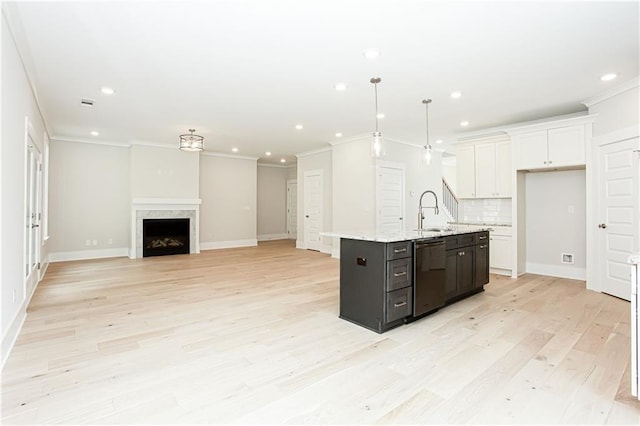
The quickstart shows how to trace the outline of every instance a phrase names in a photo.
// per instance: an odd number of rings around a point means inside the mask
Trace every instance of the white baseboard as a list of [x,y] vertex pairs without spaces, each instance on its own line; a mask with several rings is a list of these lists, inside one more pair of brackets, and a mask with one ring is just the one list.
[[11,351],[16,341],[20,331],[26,318],[26,308],[27,304],[23,303],[6,332],[2,337],[1,350],[1,368],[3,369]]
[[53,252],[49,254],[49,262],[57,262],[79,260],[119,257],[129,257],[129,247],[124,247],[122,248],[105,249],[61,252]]
[[304,241],[302,240],[296,240],[296,248],[301,249],[306,249],[306,245]]
[[277,240],[288,239],[289,238],[288,234],[284,233],[279,233],[281,234],[266,234],[258,235],[257,237],[257,241],[262,241]]
[[567,266],[557,265],[552,265],[529,262],[526,262],[526,272],[531,273],[556,277],[580,280],[586,280],[586,268],[582,268],[568,265]]
[[200,251],[205,250],[222,249],[229,248],[250,247],[257,246],[257,239],[248,239],[244,240],[221,241],[211,242],[200,242]]
[[327,245],[328,244],[323,244],[321,247],[320,252],[323,253],[327,254],[331,254],[333,250],[333,246],[331,244]]
[[512,272],[510,269],[494,268],[490,268],[490,273],[500,275],[508,276],[512,276]]
[[339,247],[334,247],[331,251],[331,257],[336,259],[340,259],[340,247],[338,246]]

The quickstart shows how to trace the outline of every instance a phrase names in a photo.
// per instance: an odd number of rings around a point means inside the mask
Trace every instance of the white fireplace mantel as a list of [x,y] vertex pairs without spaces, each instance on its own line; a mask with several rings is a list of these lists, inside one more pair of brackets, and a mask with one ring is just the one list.
[[190,254],[196,253],[200,253],[199,234],[199,208],[201,203],[201,199],[182,198],[134,198],[132,201],[131,216],[131,244],[129,257],[133,259],[142,257],[142,220],[149,218],[190,218]]

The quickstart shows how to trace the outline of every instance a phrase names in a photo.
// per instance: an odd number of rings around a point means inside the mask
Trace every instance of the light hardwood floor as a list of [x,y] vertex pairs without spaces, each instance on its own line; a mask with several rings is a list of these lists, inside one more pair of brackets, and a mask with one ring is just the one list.
[[639,424],[640,404],[630,394],[630,344],[629,303],[585,289],[584,282],[528,274],[517,280],[493,275],[485,291],[416,322],[379,335],[338,318],[339,262],[325,254],[295,249],[292,241],[275,241],[252,248],[207,251],[200,254],[130,260],[122,258],[52,264],[32,300],[26,322],[2,374],[2,423],[128,424],[189,423],[326,423],[504,423]]

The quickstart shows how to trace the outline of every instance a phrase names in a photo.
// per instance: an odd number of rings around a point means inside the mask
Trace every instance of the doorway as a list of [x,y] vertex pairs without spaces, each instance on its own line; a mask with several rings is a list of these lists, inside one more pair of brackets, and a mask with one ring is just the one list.
[[304,231],[305,245],[306,249],[321,251],[321,240],[320,233],[322,229],[323,217],[323,205],[322,170],[309,171],[304,173]]
[[40,277],[39,273],[41,262],[41,230],[40,226],[41,218],[42,164],[42,156],[33,139],[31,127],[27,121],[27,130],[25,164],[24,215],[24,251],[23,255],[24,263],[24,297],[32,293]]
[[600,183],[598,191],[599,205],[597,220],[598,231],[596,239],[598,248],[599,270],[599,277],[602,292],[627,300],[631,299],[630,278],[630,270],[628,259],[633,250],[635,234],[638,225],[635,221],[634,213],[635,209],[634,184],[633,151],[640,148],[640,141],[639,137],[635,137],[600,146],[598,150],[598,182]]
[[289,180],[287,181],[286,204],[286,227],[287,231],[288,239],[297,239],[297,180]]
[[403,165],[385,165],[377,165],[376,182],[377,203],[376,216],[376,224],[377,232],[387,234],[397,234],[404,231],[405,202],[404,203],[405,180],[405,171]]

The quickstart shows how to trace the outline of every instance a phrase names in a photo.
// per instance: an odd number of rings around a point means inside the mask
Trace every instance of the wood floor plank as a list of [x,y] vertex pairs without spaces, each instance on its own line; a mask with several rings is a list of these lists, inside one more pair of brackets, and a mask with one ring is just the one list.
[[484,292],[442,309],[419,321],[402,326],[381,335],[339,319],[339,262],[322,253],[296,249],[292,240],[263,242],[257,247],[205,251],[200,254],[138,259],[121,258],[52,263],[33,297],[24,326],[2,373],[2,424],[175,424],[292,423],[299,424],[392,423],[415,424],[440,423],[596,423],[603,424],[630,423],[640,415],[640,403],[630,395],[629,340],[629,302],[586,290],[583,282],[531,274],[515,279],[493,275]]

